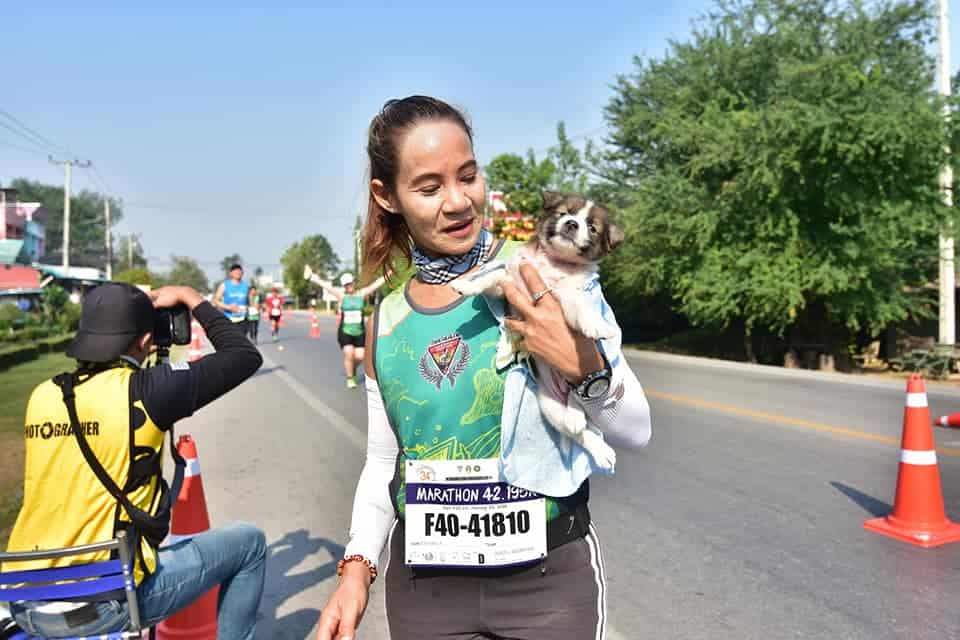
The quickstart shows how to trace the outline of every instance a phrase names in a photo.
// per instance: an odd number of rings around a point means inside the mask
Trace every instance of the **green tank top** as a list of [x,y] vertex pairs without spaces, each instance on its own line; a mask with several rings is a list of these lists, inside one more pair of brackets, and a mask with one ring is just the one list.
[[[408,283],[388,295],[378,307],[375,321],[374,366],[386,413],[401,446],[390,492],[398,517],[403,519],[405,507],[405,468],[408,460],[464,460],[499,457],[500,452],[500,427],[506,371],[497,371],[495,363],[499,331],[498,323],[481,296],[464,297],[442,309],[425,309],[414,306],[407,294]],[[546,499],[547,519],[552,519],[563,511],[554,500]],[[507,260],[520,243],[505,243],[496,257]]]
[[362,297],[358,295],[344,295],[341,304],[341,309],[343,316],[341,328],[344,334],[354,336],[359,336],[363,334],[363,315],[364,301]]

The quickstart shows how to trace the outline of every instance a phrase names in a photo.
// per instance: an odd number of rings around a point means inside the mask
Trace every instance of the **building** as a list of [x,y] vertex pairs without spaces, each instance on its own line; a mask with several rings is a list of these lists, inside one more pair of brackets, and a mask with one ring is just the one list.
[[0,190],[0,212],[2,212],[3,224],[0,228],[0,252],[5,256],[14,255],[17,262],[28,264],[37,262],[43,257],[45,250],[45,225],[48,211],[39,203],[22,203],[18,201],[16,189],[6,188]]

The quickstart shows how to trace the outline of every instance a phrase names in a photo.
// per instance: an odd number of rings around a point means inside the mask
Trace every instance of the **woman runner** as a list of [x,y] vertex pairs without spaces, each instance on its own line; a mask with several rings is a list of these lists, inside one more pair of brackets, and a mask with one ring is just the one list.
[[[494,241],[483,229],[484,182],[474,155],[471,129],[460,112],[438,99],[416,96],[388,102],[370,125],[368,143],[371,182],[366,226],[365,265],[369,274],[413,260],[418,274],[381,301],[366,333],[368,452],[356,493],[348,547],[338,569],[340,583],[323,610],[318,629],[318,640],[354,639],[368,601],[370,585],[381,570],[377,562],[385,545],[390,549],[384,573],[388,625],[392,640],[487,639],[536,640],[602,640],[605,632],[605,584],[599,542],[587,508],[588,481],[570,496],[537,496],[496,482],[505,374],[494,367],[499,324],[481,296],[460,297],[448,283],[494,257],[505,257],[517,246]],[[579,394],[589,419],[613,443],[628,447],[644,447],[651,435],[649,411],[643,390],[621,352],[603,353],[597,344],[572,331],[534,269],[522,273],[534,299],[507,284],[504,293],[520,317],[505,320],[523,339],[526,348],[559,370]]]
[[357,388],[356,368],[365,358],[365,331],[363,313],[366,298],[382,286],[385,281],[382,276],[367,286],[355,291],[353,275],[348,272],[343,274],[340,279],[344,289],[335,288],[329,281],[321,279],[307,267],[304,272],[307,279],[317,284],[337,300],[340,306],[338,317],[338,327],[337,338],[343,354],[343,361],[347,388]]

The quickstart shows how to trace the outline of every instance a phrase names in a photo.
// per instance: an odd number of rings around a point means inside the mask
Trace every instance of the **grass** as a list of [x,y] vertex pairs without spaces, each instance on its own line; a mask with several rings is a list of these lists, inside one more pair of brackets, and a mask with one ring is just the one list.
[[5,549],[13,522],[19,510],[22,498],[22,479],[24,450],[23,431],[26,403],[34,387],[45,379],[74,368],[75,362],[61,353],[44,354],[35,360],[12,367],[0,373],[0,550]]

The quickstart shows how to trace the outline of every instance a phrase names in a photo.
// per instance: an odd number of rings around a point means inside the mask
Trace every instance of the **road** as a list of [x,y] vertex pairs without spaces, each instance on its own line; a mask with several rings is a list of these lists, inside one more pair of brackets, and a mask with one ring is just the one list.
[[[927,551],[862,530],[863,519],[889,512],[895,488],[904,401],[904,383],[867,380],[851,385],[836,377],[800,375],[633,352],[628,357],[649,395],[655,435],[647,450],[619,453],[617,475],[594,482],[591,508],[602,539],[608,576],[609,638],[746,639],[826,638],[854,640],[960,638],[960,543]],[[239,390],[179,424],[179,432],[191,432],[198,441],[206,493],[213,524],[236,520],[253,521],[264,528],[271,548],[258,639],[307,638],[335,581],[335,564],[346,542],[353,490],[364,461],[365,408],[363,390],[345,390],[331,317],[321,317],[321,338],[311,340],[306,316],[291,317],[279,343],[261,345],[266,360],[262,370]],[[948,514],[960,521],[960,432],[938,430],[939,466]],[[387,639],[379,582],[359,636],[365,640]],[[929,394],[933,415],[960,409],[960,390],[938,385]]]

